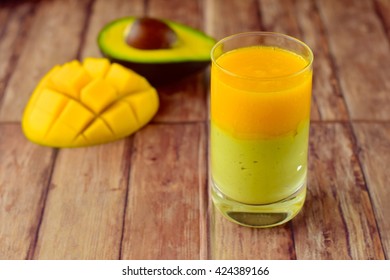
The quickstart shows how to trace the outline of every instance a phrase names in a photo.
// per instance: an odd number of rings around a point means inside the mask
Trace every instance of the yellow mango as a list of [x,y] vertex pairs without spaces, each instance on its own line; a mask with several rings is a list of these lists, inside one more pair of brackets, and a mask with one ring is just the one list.
[[85,69],[92,78],[104,78],[107,72],[110,67],[110,61],[106,59],[96,58],[88,57],[90,58],[85,58],[83,61],[83,65]]
[[[101,115],[102,119],[107,123],[115,135],[124,136],[129,130],[131,134],[137,126],[138,122],[132,109],[129,105],[124,102],[119,101],[121,102],[117,102],[107,110]],[[117,121],[122,119],[125,118],[127,119],[127,122]]]
[[108,106],[117,99],[117,94],[115,88],[108,82],[99,78],[97,78],[90,83],[81,90],[81,94],[80,98],[82,103],[92,110],[94,113],[99,114],[102,110]]
[[[147,117],[151,114],[154,107],[158,106],[158,99],[156,99],[152,98],[154,94],[153,89],[149,89],[149,90],[134,93],[123,98],[123,101],[128,103],[133,110],[134,110],[135,116],[139,122],[144,122],[149,118]],[[149,102],[150,106],[146,107],[142,105]]]
[[132,71],[118,64],[111,64],[106,58],[87,58],[81,63],[75,60],[60,66],[56,66],[43,77],[33,92],[23,114],[22,123],[23,132],[30,141],[42,145],[54,147],[76,147],[87,146],[111,142],[130,135],[148,123],[157,112],[159,105],[158,95],[155,89],[148,83],[146,79]]
[[64,65],[57,71],[51,76],[51,80],[54,85],[55,89],[62,93],[66,94],[70,97],[77,99],[79,98],[80,90],[91,81],[91,77],[84,68],[78,61],[74,60]]
[[127,95],[127,94],[146,90],[150,88],[149,84],[145,78],[141,76],[119,64],[113,63],[107,73],[105,79],[109,82],[116,88],[117,92],[120,97]]

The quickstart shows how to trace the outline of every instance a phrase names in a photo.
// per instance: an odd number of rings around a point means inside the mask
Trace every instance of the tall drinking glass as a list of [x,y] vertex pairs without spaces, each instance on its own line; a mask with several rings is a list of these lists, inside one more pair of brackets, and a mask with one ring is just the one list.
[[228,219],[241,225],[255,227],[270,227],[285,223],[294,217],[301,209],[305,201],[306,191],[309,128],[310,120],[310,108],[312,88],[312,71],[313,53],[307,45],[292,37],[282,34],[266,32],[249,32],[234,35],[226,38],[217,43],[212,50],[211,87],[210,156],[211,194],[215,206]]

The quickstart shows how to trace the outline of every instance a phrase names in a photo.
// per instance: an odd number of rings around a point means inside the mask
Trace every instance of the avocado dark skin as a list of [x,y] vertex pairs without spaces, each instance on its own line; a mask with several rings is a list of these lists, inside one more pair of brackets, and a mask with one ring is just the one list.
[[150,64],[146,64],[134,63],[121,60],[117,60],[107,56],[112,62],[115,62],[133,70],[139,74],[145,77],[152,85],[156,86],[174,82],[178,81],[191,74],[193,74],[202,70],[209,65],[209,61],[203,62],[186,62],[168,63]]
[[[214,39],[199,31],[187,26],[167,20],[162,20],[146,17],[139,18],[131,17],[116,20],[106,25],[99,34],[98,39],[98,45],[103,55],[112,61],[120,64],[133,70],[146,78],[153,86],[174,82],[203,69],[209,65],[210,61],[209,55],[211,48],[215,43]],[[115,52],[115,46],[120,45],[120,49],[124,48],[124,44],[129,46],[127,57]],[[157,50],[164,50],[164,54],[158,59],[153,59]],[[191,57],[192,48],[200,42],[200,49]],[[181,34],[186,33],[186,36],[181,38],[175,33],[174,29],[179,30]],[[183,48],[187,46],[189,51],[183,56]],[[131,50],[136,50],[137,55],[131,56]],[[109,36],[104,35],[111,32]],[[176,53],[176,49],[181,51]],[[117,26],[123,26],[118,29]]]

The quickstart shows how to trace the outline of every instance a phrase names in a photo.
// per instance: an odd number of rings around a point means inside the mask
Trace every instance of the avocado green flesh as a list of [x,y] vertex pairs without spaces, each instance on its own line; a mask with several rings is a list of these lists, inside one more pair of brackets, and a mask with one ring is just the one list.
[[133,48],[127,44],[125,39],[128,28],[131,28],[131,24],[135,21],[136,17],[127,17],[115,21],[107,25],[100,33],[98,37],[98,44],[103,54],[109,58],[120,61],[135,63],[147,63],[151,64],[168,63],[193,62],[210,62],[210,51],[215,43],[214,39],[195,29],[175,22],[168,21],[164,21],[173,29],[176,34],[178,39],[173,46],[169,49],[145,50]]

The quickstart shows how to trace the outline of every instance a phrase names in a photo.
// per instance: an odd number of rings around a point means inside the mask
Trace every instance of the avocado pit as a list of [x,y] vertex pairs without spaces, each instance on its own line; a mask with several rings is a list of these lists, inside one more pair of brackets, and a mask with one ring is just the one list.
[[177,36],[175,32],[169,27],[169,25],[162,21],[157,19],[146,17],[137,18],[132,24],[128,33],[126,37],[126,43],[130,46],[139,49],[147,50],[166,49],[170,49],[174,45],[177,40]]

